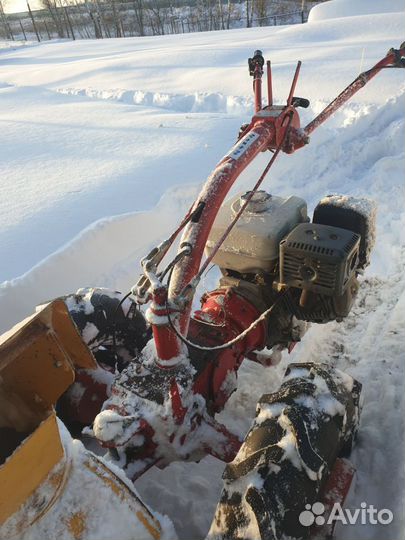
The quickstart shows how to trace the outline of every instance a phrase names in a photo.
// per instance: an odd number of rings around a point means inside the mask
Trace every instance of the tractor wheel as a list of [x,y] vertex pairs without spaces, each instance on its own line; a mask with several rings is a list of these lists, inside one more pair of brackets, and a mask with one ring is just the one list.
[[151,337],[151,331],[148,327],[144,317],[137,305],[132,299],[124,297],[122,293],[102,288],[85,288],[63,298],[69,310],[70,314],[85,342],[93,353],[99,364],[104,364],[115,370],[116,368],[120,371],[140,352]]
[[256,417],[234,461],[226,466],[223,477],[224,485],[207,540],[280,540],[284,538],[308,538],[310,528],[300,524],[299,517],[307,505],[311,505],[320,500],[323,487],[336,460],[350,445],[358,426],[361,385],[351,377],[325,364],[309,363],[297,364],[288,366],[281,387],[277,392],[262,396],[258,404]]
[[66,303],[71,317],[84,341],[94,355],[98,365],[98,370],[76,369],[75,381],[57,402],[56,409],[59,416],[74,437],[80,437],[83,427],[90,425],[95,417],[99,413],[104,402],[109,396],[112,382],[116,373],[122,371],[138,354],[143,348],[151,336],[151,331],[136,303],[119,292],[101,288],[85,288],[62,298]]

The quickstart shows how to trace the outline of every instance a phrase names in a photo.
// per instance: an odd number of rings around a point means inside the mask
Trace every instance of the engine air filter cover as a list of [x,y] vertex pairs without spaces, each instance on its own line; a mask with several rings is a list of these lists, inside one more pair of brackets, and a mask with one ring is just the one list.
[[342,295],[349,284],[351,277],[355,274],[358,264],[358,260],[360,240],[360,235],[345,229],[326,225],[311,223],[302,223],[294,228],[292,232],[280,243],[280,282],[286,285],[326,295]]

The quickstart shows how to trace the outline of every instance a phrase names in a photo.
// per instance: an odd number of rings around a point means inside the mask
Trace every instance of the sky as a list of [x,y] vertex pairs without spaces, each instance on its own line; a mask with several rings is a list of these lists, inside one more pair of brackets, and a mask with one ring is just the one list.
[[[27,11],[27,5],[26,0],[3,0],[4,11],[8,13]],[[31,9],[39,9],[40,7],[39,0],[29,0],[30,5]]]

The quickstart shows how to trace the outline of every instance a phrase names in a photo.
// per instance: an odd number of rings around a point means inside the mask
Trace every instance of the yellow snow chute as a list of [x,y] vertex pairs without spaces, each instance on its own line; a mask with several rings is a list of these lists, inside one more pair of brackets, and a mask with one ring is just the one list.
[[[153,540],[161,539],[161,525],[138,497],[132,487],[119,472],[113,472],[107,463],[85,449],[79,441],[74,441],[56,416],[54,406],[59,398],[75,380],[74,368],[95,369],[97,365],[93,355],[82,340],[62,300],[55,300],[5,334],[0,339],[0,539],[15,537],[21,539],[32,534],[34,526],[37,537],[83,539],[89,536],[108,538],[103,518],[120,522],[120,527],[131,532],[131,538]],[[97,512],[101,519],[95,520]]]

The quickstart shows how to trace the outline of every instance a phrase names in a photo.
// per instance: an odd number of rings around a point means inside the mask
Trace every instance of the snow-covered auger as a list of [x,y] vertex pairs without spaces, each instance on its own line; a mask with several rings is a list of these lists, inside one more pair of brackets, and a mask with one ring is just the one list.
[[[286,105],[273,105],[271,67],[267,61],[268,104],[262,107],[262,76],[265,63],[260,50],[249,60],[249,71],[253,78],[255,110],[251,123],[242,127],[236,144],[219,163],[176,231],[141,260],[142,276],[126,296],[100,289],[87,289],[65,298],[71,316],[98,363],[92,367],[73,362],[76,380],[57,402],[57,413],[73,433],[80,433],[83,427],[92,425],[94,435],[108,451],[108,460],[122,468],[132,481],[153,465],[163,467],[175,460],[198,460],[209,453],[228,463],[224,475],[224,488],[208,537],[222,539],[258,539],[305,538],[311,531],[297,519],[306,506],[320,500],[330,502],[330,492],[343,502],[353,473],[342,457],[349,453],[359,422],[361,384],[325,363],[291,364],[279,392],[261,397],[253,425],[243,441],[215,419],[235,389],[238,369],[245,358],[267,366],[277,364],[282,349],[291,350],[302,337],[307,324],[344,320],[352,307],[359,285],[357,278],[367,265],[374,240],[375,206],[368,200],[328,194],[317,204],[311,221],[308,216],[306,202],[298,197],[280,198],[258,189],[280,152],[291,153],[309,143],[309,135],[384,67],[405,67],[404,46],[391,51],[371,69],[361,74],[307,126],[301,129],[298,108],[309,106],[308,100],[293,95],[302,63],[298,62]],[[259,153],[269,150],[274,154],[253,188],[224,203],[227,194],[239,175]],[[200,308],[191,316],[194,295],[201,279],[211,262],[220,268],[222,277],[216,290],[203,294]],[[177,252],[169,263],[162,264],[182,232]],[[149,304],[144,317],[138,306]]]

